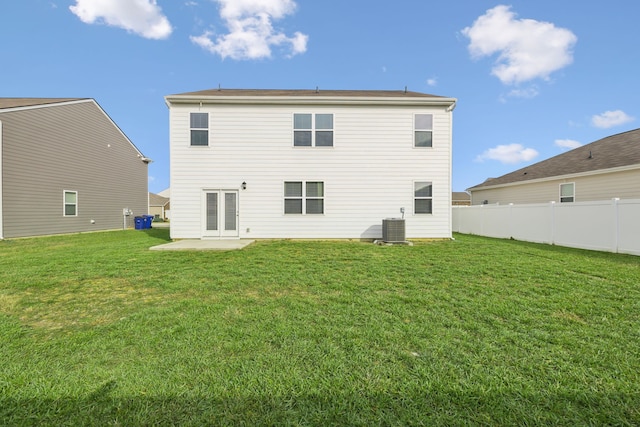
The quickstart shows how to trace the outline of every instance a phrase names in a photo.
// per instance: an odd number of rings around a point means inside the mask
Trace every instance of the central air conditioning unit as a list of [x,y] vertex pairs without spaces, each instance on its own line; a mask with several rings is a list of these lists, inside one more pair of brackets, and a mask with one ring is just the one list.
[[405,220],[398,218],[388,218],[383,220],[382,227],[382,231],[383,235],[382,238],[383,242],[388,243],[403,243],[406,241],[405,224]]

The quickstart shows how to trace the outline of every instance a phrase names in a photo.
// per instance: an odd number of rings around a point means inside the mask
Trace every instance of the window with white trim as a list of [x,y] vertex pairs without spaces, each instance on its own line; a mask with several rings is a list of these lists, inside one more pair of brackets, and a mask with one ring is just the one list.
[[324,114],[294,113],[294,147],[329,147],[333,146],[333,114]]
[[562,183],[564,184],[560,184],[560,202],[563,203],[570,202],[574,202],[575,200],[575,183]]
[[77,216],[78,212],[78,195],[77,191],[66,191],[66,189],[63,193],[63,216]]
[[421,181],[419,182],[414,182],[414,214],[433,214],[433,201],[432,182]]
[[208,130],[209,124],[208,113],[190,113],[190,146],[208,146],[209,142],[208,140],[209,138]]
[[319,181],[310,181],[306,182],[298,181],[289,181],[284,183],[284,214],[297,214],[301,215],[324,214],[324,183]]
[[433,114],[415,114],[414,119],[414,147],[432,147],[433,127]]

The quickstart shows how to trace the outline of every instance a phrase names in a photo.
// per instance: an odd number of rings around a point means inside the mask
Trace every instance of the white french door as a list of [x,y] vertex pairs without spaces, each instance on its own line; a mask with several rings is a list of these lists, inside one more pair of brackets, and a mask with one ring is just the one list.
[[203,203],[204,207],[203,218],[203,237],[239,237],[238,190],[205,190]]

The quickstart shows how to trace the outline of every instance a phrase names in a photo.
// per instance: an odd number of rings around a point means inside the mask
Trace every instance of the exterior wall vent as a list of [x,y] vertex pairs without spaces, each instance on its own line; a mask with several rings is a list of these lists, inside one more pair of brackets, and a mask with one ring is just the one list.
[[382,238],[383,242],[388,243],[404,243],[406,240],[405,223],[405,219],[395,218],[389,218],[383,219],[382,228],[382,232],[383,236]]

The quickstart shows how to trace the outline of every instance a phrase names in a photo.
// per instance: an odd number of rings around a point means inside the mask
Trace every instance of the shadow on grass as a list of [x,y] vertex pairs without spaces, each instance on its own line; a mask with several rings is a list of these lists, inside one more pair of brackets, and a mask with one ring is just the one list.
[[169,228],[163,228],[157,227],[159,228],[152,228],[148,229],[138,230],[136,231],[142,232],[146,234],[150,237],[168,242],[172,241],[170,237],[170,232]]
[[457,390],[416,394],[411,396],[384,394],[371,396],[336,392],[328,394],[266,397],[262,400],[249,398],[177,397],[158,398],[146,397],[118,398],[111,396],[117,387],[115,381],[110,381],[83,400],[62,399],[40,400],[22,400],[0,399],[0,424],[5,425],[259,425],[573,425],[639,425],[640,413],[637,396],[570,393],[559,395],[541,393],[535,396],[498,392],[476,395]]

